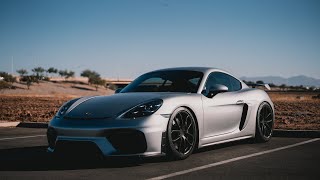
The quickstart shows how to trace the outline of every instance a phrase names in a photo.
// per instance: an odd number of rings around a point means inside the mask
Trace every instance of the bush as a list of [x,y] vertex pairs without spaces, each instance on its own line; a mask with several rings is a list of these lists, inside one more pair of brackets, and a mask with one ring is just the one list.
[[87,77],[88,79],[88,84],[95,84],[92,82],[94,82],[100,79],[100,74],[94,71],[92,71],[88,69],[84,70],[80,75],[83,77]]
[[12,75],[5,72],[0,72],[0,77],[3,77],[3,81],[10,82],[8,83],[12,83],[16,82],[16,78],[12,76]]
[[89,78],[89,83],[93,85],[96,89],[97,92],[99,86],[102,85],[100,86],[105,86],[106,82],[106,81],[97,76],[94,76]]
[[25,82],[27,86],[28,90],[34,81],[35,82],[38,83],[39,81],[38,77],[36,76],[24,76],[20,78],[20,81]]
[[65,80],[71,77],[74,77],[75,73],[76,72],[65,70],[60,70],[59,73],[60,76],[65,78]]
[[1,80],[0,81],[0,91],[4,90],[5,89],[9,89],[13,86],[11,84],[5,81]]

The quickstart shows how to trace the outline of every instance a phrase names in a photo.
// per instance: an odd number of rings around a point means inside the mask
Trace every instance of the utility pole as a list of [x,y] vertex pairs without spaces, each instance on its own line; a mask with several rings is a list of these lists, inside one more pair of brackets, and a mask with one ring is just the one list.
[[13,65],[14,57],[12,55],[11,62],[11,75],[13,75]]

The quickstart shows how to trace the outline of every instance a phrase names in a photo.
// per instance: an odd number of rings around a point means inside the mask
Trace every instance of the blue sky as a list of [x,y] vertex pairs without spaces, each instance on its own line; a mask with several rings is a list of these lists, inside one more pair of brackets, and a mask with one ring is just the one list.
[[61,69],[68,69],[76,71],[77,75],[83,70],[87,68],[97,71],[104,77],[133,78],[144,72],[160,68],[180,66],[206,66],[223,68],[239,76],[258,76],[273,75],[287,77],[302,74],[320,79],[320,1],[316,0],[189,0],[72,0],[53,1],[45,0],[0,0],[0,71],[11,72],[11,57],[14,56],[14,70],[22,68],[31,69],[37,66],[41,66],[47,68],[52,66]]

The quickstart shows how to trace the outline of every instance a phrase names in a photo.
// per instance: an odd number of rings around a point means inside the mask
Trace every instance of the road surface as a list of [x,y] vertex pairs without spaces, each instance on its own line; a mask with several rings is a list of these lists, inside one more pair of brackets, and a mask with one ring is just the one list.
[[20,178],[25,179],[90,179],[161,179],[165,178],[172,179],[320,179],[320,138],[301,138],[273,137],[269,143],[255,144],[245,141],[241,141],[208,147],[200,150],[187,159],[182,161],[170,161],[163,157],[149,158],[107,158],[106,160],[74,158],[58,159],[53,158],[46,153],[46,148],[47,144],[45,135],[46,129],[28,128],[0,128],[0,179],[16,179]]

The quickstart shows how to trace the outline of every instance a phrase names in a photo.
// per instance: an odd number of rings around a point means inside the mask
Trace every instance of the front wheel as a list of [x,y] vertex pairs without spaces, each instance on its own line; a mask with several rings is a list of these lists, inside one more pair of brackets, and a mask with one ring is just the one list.
[[258,142],[266,142],[270,140],[272,136],[273,132],[274,122],[274,113],[272,108],[269,103],[265,102],[264,102],[260,104],[260,105],[257,112],[256,123],[255,141]]
[[167,151],[169,156],[174,157],[172,158],[177,159],[181,160],[186,158],[191,155],[197,144],[198,140],[198,132],[196,122],[191,112],[187,108],[181,107],[174,111],[170,118],[167,129],[167,139],[168,149]]

